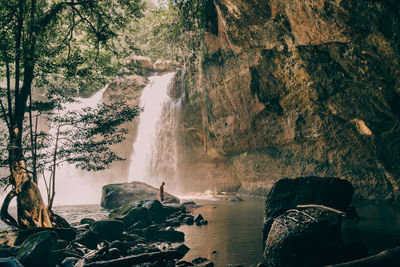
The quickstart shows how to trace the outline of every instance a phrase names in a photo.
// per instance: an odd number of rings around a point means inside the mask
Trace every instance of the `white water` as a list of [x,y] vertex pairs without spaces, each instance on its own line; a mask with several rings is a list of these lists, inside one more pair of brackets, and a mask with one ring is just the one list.
[[[58,166],[56,172],[56,184],[54,205],[66,205],[89,204],[99,204],[100,201],[102,186],[107,183],[101,179],[102,172],[89,172],[78,170],[72,165],[65,163]],[[77,102],[64,104],[64,110],[58,115],[61,116],[70,111],[79,111],[87,107],[95,108],[97,105],[102,103],[102,96],[107,87],[105,87],[89,98],[82,98],[80,97],[76,98]],[[39,187],[45,202],[47,202],[45,185],[41,176],[39,179]],[[56,129],[52,126],[48,132],[54,136],[56,133]],[[50,175],[46,172],[47,177]]]
[[128,181],[141,181],[156,187],[157,187],[165,180],[167,191],[176,194],[180,193],[178,182],[177,164],[178,164],[176,136],[177,130],[177,117],[180,111],[181,103],[181,99],[173,99],[169,96],[169,92],[174,73],[169,73],[161,76],[149,77],[150,82],[143,91],[140,101],[140,105],[144,107],[144,111],[141,113],[137,137],[133,146],[133,152],[129,169]]

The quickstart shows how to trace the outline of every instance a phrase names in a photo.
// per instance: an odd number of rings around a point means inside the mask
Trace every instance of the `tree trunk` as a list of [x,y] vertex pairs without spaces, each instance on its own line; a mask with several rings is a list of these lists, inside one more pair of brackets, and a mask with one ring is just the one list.
[[36,183],[29,176],[26,168],[26,164],[22,154],[22,142],[18,137],[20,136],[17,127],[14,128],[14,133],[10,138],[9,160],[12,182],[17,198],[18,219],[17,220],[20,228],[43,227],[52,227],[49,211],[44,204],[40,191]]
[[52,227],[48,210],[44,204],[43,200],[38,187],[34,181],[28,177],[28,175],[25,169],[25,160],[21,160],[14,163],[12,167],[12,175],[14,180],[18,186],[16,187],[17,197],[18,218],[19,228],[44,227]]

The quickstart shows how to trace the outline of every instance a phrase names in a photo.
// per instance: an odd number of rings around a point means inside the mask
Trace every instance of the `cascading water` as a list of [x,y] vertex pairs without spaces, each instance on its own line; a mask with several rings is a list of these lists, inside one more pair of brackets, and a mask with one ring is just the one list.
[[[54,204],[59,205],[95,204],[99,203],[101,194],[102,186],[108,182],[101,180],[101,172],[87,172],[76,169],[75,166],[66,163],[58,166],[56,172],[56,192]],[[107,87],[105,87],[89,98],[77,98],[75,102],[65,104],[62,113],[65,113],[69,111],[79,111],[87,107],[93,108],[102,103],[102,96]],[[45,193],[46,191],[43,179],[39,179],[39,187],[42,193]],[[50,127],[49,133],[54,136],[56,133],[55,127]],[[61,117],[64,114],[60,114]]]
[[176,139],[177,129],[177,120],[181,107],[181,99],[174,99],[169,96],[169,93],[175,73],[170,73],[160,76],[154,76],[149,78],[150,81],[143,91],[139,104],[145,108],[140,117],[137,137],[133,147],[133,152],[129,169],[129,181],[141,181],[156,187],[160,185],[162,181],[166,181],[167,191],[176,194],[180,193],[177,175],[178,156]]

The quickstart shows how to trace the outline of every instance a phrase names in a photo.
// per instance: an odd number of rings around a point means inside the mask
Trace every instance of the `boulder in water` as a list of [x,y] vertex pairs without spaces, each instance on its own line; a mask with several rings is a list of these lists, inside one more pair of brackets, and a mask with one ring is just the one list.
[[352,185],[348,181],[337,178],[329,177],[304,177],[293,179],[285,178],[278,181],[274,184],[267,198],[266,202],[263,233],[265,242],[271,226],[275,218],[279,216],[289,209],[296,208],[297,205],[312,204],[322,205],[342,211],[346,211],[351,202],[354,190]]
[[[102,191],[101,206],[107,209],[112,209],[120,207],[128,203],[141,201],[142,200],[155,200],[159,199],[159,189],[151,186],[144,183],[135,181],[135,182],[116,184],[105,185]],[[169,203],[179,203],[179,199],[176,197],[167,193],[164,193],[164,202]]]
[[319,208],[307,208],[302,210],[292,209],[275,218],[265,244],[264,257],[268,266],[310,266],[323,266],[334,263],[338,256],[341,245],[340,233],[341,225],[341,215],[331,211]]
[[31,235],[24,241],[18,251],[16,258],[23,266],[28,267],[34,267],[41,266],[45,267],[49,266],[55,266],[56,262],[56,258],[53,251],[57,243],[58,237],[57,233],[53,231],[42,231]]

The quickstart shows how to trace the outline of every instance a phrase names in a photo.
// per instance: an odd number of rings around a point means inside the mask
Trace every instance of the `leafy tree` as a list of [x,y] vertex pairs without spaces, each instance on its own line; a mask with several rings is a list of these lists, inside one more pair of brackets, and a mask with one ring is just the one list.
[[[115,51],[118,34],[131,18],[140,15],[142,5],[140,0],[71,0],[67,1],[59,0],[0,0],[0,72],[2,83],[0,94],[0,116],[4,121],[7,127],[7,161],[10,171],[9,183],[13,187],[5,199],[5,203],[15,196],[17,197],[18,216],[16,224],[22,228],[39,226],[52,227],[52,218],[50,211],[45,206],[36,181],[27,168],[27,161],[24,155],[23,134],[26,123],[26,114],[32,127],[33,113],[32,87],[44,87],[63,94],[65,90],[89,87],[103,83],[108,75],[114,71],[101,65],[107,60],[107,56],[102,56],[104,51]],[[32,147],[35,137],[31,126],[29,139]]]

